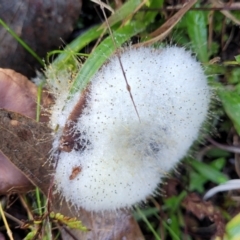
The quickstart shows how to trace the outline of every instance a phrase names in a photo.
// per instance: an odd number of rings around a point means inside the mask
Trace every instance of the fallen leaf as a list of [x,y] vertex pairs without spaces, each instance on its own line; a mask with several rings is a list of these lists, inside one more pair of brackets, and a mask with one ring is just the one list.
[[[74,239],[71,235],[75,235],[75,239],[87,240],[88,239],[105,240],[109,239],[116,240],[128,239],[135,240],[140,240],[144,239],[139,227],[129,211],[125,211],[96,213],[88,212],[83,209],[76,210],[57,193],[52,194],[51,184],[53,175],[53,168],[47,162],[52,145],[52,131],[47,125],[47,123],[40,123],[31,118],[16,112],[8,111],[10,110],[0,109],[0,129],[1,133],[0,142],[0,149],[7,158],[5,158],[9,165],[3,165],[11,178],[15,178],[15,170],[19,172],[20,169],[23,174],[20,177],[22,182],[22,176],[26,176],[34,185],[39,187],[49,198],[52,205],[52,211],[60,213],[67,217],[77,217],[90,231],[84,232],[74,229],[61,228],[62,236],[63,240]],[[6,70],[0,69],[0,97],[1,103],[0,107],[3,107],[4,103],[16,111],[21,112],[33,117],[35,114],[35,109],[36,105],[35,101],[36,87],[21,75],[11,70]],[[14,182],[11,181],[10,190],[15,188]],[[0,159],[0,172],[1,174],[2,164],[6,164]],[[5,176],[0,174],[0,180]],[[1,79],[1,73],[5,77]],[[20,98],[16,101],[15,97]],[[21,100],[21,104],[17,103]],[[8,162],[8,158],[12,163]],[[10,164],[11,168],[8,168]]]
[[206,217],[210,219],[211,221],[215,223],[216,229],[214,236],[217,237],[217,236],[222,238],[224,234],[225,230],[225,225],[224,220],[220,211],[210,202],[201,200],[199,196],[197,194],[193,193],[191,194],[190,194],[183,200],[182,205],[186,210],[191,212],[193,214],[200,220],[201,220]]
[[[12,70],[8,69],[0,69],[0,108],[3,108],[20,113],[32,118],[36,118],[36,100],[37,90],[36,86],[32,83],[24,76]],[[24,175],[0,152],[0,193],[3,194],[14,192],[26,192],[34,187]],[[43,103],[45,107],[49,104],[49,97],[45,95]],[[46,121],[48,120],[46,116],[41,117],[41,121]],[[3,132],[0,134],[3,135]]]
[[0,144],[0,148],[3,154],[15,164],[34,185],[38,186],[45,194],[48,190],[51,177],[51,168],[44,165],[47,159],[52,146],[52,130],[44,123],[39,123],[32,119],[14,112],[8,111],[4,109],[0,109],[0,129],[1,133]]
[[[63,44],[62,39],[66,39],[73,29],[73,26],[79,16],[81,8],[81,0],[70,0],[66,1],[62,0],[20,0],[18,1],[12,0],[1,1],[0,14],[0,18],[27,44],[42,58],[45,58],[47,52]],[[39,64],[33,56],[20,44],[17,41],[5,28],[1,27],[0,30],[0,53],[1,57],[0,62],[1,67],[13,69],[27,76],[34,76],[36,68],[39,68]]]

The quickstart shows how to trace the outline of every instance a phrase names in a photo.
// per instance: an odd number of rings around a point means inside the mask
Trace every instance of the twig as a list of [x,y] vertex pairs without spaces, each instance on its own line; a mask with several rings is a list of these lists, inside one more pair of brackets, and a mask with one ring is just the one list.
[[231,152],[236,153],[240,153],[240,148],[238,147],[232,146],[221,144],[217,142],[210,138],[208,138],[208,141],[214,145],[215,146],[221,149]]
[[2,207],[2,203],[0,203],[0,215],[1,215],[5,226],[7,231],[7,234],[10,240],[14,240],[13,237],[12,233],[10,229],[7,221]]
[[[126,83],[126,87],[128,91],[133,104],[134,108],[139,119],[139,121],[141,121],[140,118],[137,108],[135,103],[131,92],[131,88],[127,80],[126,74],[124,70],[122,62],[120,57],[118,53],[117,56],[123,75],[124,79]],[[106,14],[104,10],[105,5],[103,5],[103,3],[99,0],[93,2],[97,2],[100,6],[102,10],[104,17],[106,21],[107,27],[109,30],[110,35],[115,46],[116,49],[116,43],[114,38],[113,35],[111,28],[108,22]]]

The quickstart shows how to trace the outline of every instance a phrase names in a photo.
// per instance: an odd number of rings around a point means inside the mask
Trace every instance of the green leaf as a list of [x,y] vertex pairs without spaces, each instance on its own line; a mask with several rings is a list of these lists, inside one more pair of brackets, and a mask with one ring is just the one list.
[[235,128],[239,135],[240,135],[240,96],[239,94],[235,92],[225,91],[220,91],[219,94],[219,96],[222,102],[224,109],[228,116],[232,121]]
[[175,214],[171,214],[169,217],[168,222],[169,228],[170,226],[171,231],[169,231],[170,235],[171,235],[171,239],[175,240],[176,238],[176,240],[180,238],[178,237],[181,236],[181,231],[180,229],[178,216]]
[[213,148],[209,150],[206,154],[207,157],[212,158],[223,158],[228,157],[232,154],[231,153],[225,150],[217,148]]
[[26,237],[22,240],[31,240],[35,238],[37,233],[37,230],[34,230],[30,232],[25,236]]
[[[144,17],[144,21],[148,22],[150,23],[154,21],[157,14],[159,14],[159,12],[157,11],[146,11],[146,15]],[[152,0],[148,1],[150,2],[148,6],[151,10],[152,7],[152,9],[157,8],[161,8],[163,5],[163,0]]]
[[166,221],[162,221],[162,222],[164,226],[168,231],[170,233],[171,237],[172,240],[180,240],[179,235],[177,235],[177,232],[176,234],[170,225],[169,227],[169,225]]
[[215,160],[210,163],[210,165],[216,169],[216,170],[220,170],[224,167],[226,163],[226,159],[224,158],[219,158]]
[[[189,191],[196,191],[200,193],[204,193],[205,191],[205,186],[204,186],[209,180],[209,178],[207,177],[200,173],[202,172],[196,171],[195,169],[191,171],[190,170],[189,178],[190,176],[189,185]],[[219,170],[224,166],[226,161],[225,160],[224,158],[220,158],[211,162],[210,164],[214,169]],[[190,159],[189,162],[190,165],[192,165],[192,159]],[[216,151],[218,150],[220,149],[216,149]]]
[[133,213],[134,219],[137,221],[139,221],[143,218],[141,217],[142,213],[146,218],[148,218],[154,215],[157,216],[158,216],[159,212],[159,209],[157,208],[150,208],[150,207],[145,209],[141,209],[141,215],[138,214],[140,213],[136,211]]
[[164,200],[164,208],[170,209],[171,213],[173,213],[177,211],[178,210],[181,203],[184,198],[186,197],[187,193],[184,191],[182,191],[178,196],[174,196]]
[[77,218],[73,218],[67,217],[59,213],[57,213],[51,212],[49,216],[53,219],[61,223],[61,224],[65,224],[66,225],[70,228],[73,229],[77,229],[83,231],[88,231],[87,227],[84,226],[80,220],[77,220]]
[[234,84],[238,84],[240,81],[240,68],[238,67],[233,69],[232,69],[230,74],[226,76],[229,83]]
[[209,180],[200,174],[195,172],[196,171],[191,171],[193,172],[190,172],[190,180],[189,191],[199,191],[197,192],[202,193],[205,191],[204,184]]
[[227,223],[226,228],[226,240],[239,240],[240,238],[240,214],[239,214],[235,216],[231,221]]
[[[200,173],[199,172],[191,171],[190,174],[190,180],[189,191],[199,191],[197,192],[202,193],[205,191],[204,185],[208,180],[209,182],[209,178],[208,178]],[[224,167],[226,163],[226,159],[224,158],[218,158],[210,163],[210,166],[219,171]]]
[[136,210],[138,214],[147,226],[149,229],[153,234],[156,240],[161,240],[160,236],[158,234],[155,230],[152,225],[148,220],[147,218],[143,213],[137,206],[136,209]]
[[240,62],[240,55],[236,56],[235,57],[236,60],[239,64]]
[[217,184],[225,183],[228,179],[228,177],[219,171],[215,168],[208,164],[203,163],[193,159],[190,162],[191,166],[198,172],[207,179]]
[[201,62],[208,62],[207,38],[207,23],[205,15],[206,14],[202,11],[188,11],[185,15],[184,19],[186,23],[187,27],[187,31],[192,43],[194,51],[196,52],[198,57]]

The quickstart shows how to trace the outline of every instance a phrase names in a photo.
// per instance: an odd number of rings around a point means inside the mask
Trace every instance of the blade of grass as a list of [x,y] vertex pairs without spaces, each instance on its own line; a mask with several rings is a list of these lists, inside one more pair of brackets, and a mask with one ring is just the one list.
[[38,212],[41,217],[43,213],[42,208],[41,199],[41,195],[40,191],[38,187],[37,186],[35,192],[37,201],[38,211]]
[[[60,69],[64,67],[72,58],[74,54],[78,52],[88,44],[96,39],[103,33],[104,29],[101,29],[103,25],[100,28],[100,24],[91,28],[84,33],[69,44],[67,45],[65,49],[67,51],[64,51],[55,59],[53,63],[52,62],[53,67]],[[115,23],[122,20],[129,15],[132,11],[134,9],[141,4],[142,0],[132,0],[134,1],[129,1],[124,4],[121,8],[116,11],[117,12],[110,17],[113,18],[114,22]],[[51,55],[51,52],[48,54]]]
[[164,221],[162,221],[162,222],[164,226],[169,232],[171,235],[173,240],[180,240],[180,239],[177,235],[171,228],[172,227],[169,227],[167,223]]
[[206,164],[202,162],[196,161],[198,160],[191,159],[191,161],[189,161],[192,167],[203,176],[215,183],[218,184],[225,183],[228,179],[228,177],[219,171],[215,169],[215,168],[208,164]]
[[161,240],[160,236],[159,236],[152,226],[151,224],[146,217],[138,207],[136,207],[137,213],[138,211],[139,217],[140,215],[142,219],[148,227],[155,237],[155,239],[160,240]]
[[[108,18],[108,22],[110,26],[112,26],[116,23],[122,21],[126,18],[127,18],[134,13],[146,3],[146,0],[132,0],[125,2],[119,9],[115,11],[115,13]],[[107,27],[106,23],[105,23],[103,24],[102,24],[101,28]]]
[[44,63],[40,57],[35,53],[33,49],[18,36],[2,19],[0,19],[0,23],[16,40],[18,42],[35,58],[43,67],[44,65]]
[[52,64],[53,67],[57,69],[61,69],[65,67],[66,67],[67,64],[71,63],[71,59],[72,60],[74,55],[91,42],[99,37],[103,31],[104,30],[99,30],[99,25],[98,25],[91,28],[74,40],[69,44],[65,47],[65,51],[64,51],[56,58]]
[[38,123],[40,119],[41,107],[41,100],[43,87],[45,83],[45,81],[43,81],[38,85],[37,90],[37,103],[36,116],[36,120]]
[[[36,117],[36,121],[39,122],[40,118],[41,108],[41,104],[42,90],[45,83],[45,81],[43,81],[38,85],[37,90],[37,100]],[[41,193],[38,187],[36,187],[35,192],[37,201],[38,211],[39,215],[42,216],[43,214],[42,208],[45,206],[42,205],[41,198]]]

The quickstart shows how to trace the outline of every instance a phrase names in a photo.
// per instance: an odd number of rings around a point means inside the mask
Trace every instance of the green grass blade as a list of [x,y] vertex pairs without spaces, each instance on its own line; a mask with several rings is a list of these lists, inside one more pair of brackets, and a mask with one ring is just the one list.
[[41,195],[40,191],[38,187],[36,187],[35,192],[37,201],[38,211],[39,216],[42,216],[43,212],[43,207],[45,206],[42,206]]
[[72,60],[73,62],[75,58],[75,54],[79,52],[80,50],[86,46],[91,42],[96,39],[102,34],[103,30],[99,30],[99,25],[98,25],[91,28],[74,40],[69,44],[66,46],[64,51],[56,58],[52,64],[52,67],[56,68],[54,69],[59,69],[66,68],[66,64],[67,65],[71,64]]
[[[114,14],[108,18],[109,25],[112,26],[116,23],[123,20],[136,11],[136,10],[143,2],[143,0],[129,0],[131,1],[126,1],[120,8],[116,10]],[[103,26],[107,27],[106,26],[105,22],[102,26]]]
[[217,184],[225,183],[228,179],[228,177],[219,171],[215,168],[208,164],[206,164],[202,162],[196,161],[198,160],[191,159],[190,163],[193,168],[203,176],[209,180]]
[[154,229],[153,227],[146,217],[138,207],[136,207],[137,212],[142,219],[148,227],[149,229],[153,234],[156,240],[161,240],[161,239],[160,237]]
[[167,225],[169,224],[164,221],[162,221],[162,222],[164,226],[169,232],[170,233],[173,240],[180,240],[180,238],[178,236],[170,226]]
[[18,42],[35,58],[42,66],[44,66],[44,62],[42,60],[29,45],[22,40],[6,23],[1,19],[0,18],[0,23],[16,40]]

